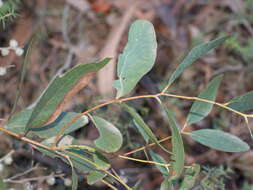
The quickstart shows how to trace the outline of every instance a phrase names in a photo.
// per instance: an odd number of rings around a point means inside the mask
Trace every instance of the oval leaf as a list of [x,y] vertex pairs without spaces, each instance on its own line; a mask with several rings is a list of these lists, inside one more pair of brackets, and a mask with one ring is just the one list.
[[192,64],[198,59],[208,53],[208,52],[222,43],[229,38],[227,37],[221,37],[207,43],[201,44],[193,48],[188,54],[177,68],[173,73],[170,78],[166,87],[164,91],[166,91],[171,84],[177,79],[186,68]]
[[[201,101],[195,101],[192,106],[186,120],[187,124],[191,125],[192,124],[197,122],[201,120],[209,114],[212,109],[213,106],[214,105],[209,103]],[[210,100],[211,101],[215,101],[218,89],[219,86],[223,76],[222,75],[218,75],[220,76],[215,77],[208,85],[199,95],[198,97],[204,99]]]
[[104,172],[101,172],[99,171],[94,170],[90,172],[89,173],[87,177],[87,183],[90,185],[92,185],[97,182],[103,179],[106,175]]
[[163,107],[163,108],[167,114],[168,122],[169,122],[169,126],[171,130],[172,134],[172,153],[173,153],[172,157],[173,161],[172,163],[173,171],[176,173],[172,175],[176,177],[180,176],[184,168],[184,162],[185,158],[184,147],[182,138],[178,125],[176,121],[173,113],[164,106]]
[[117,90],[117,98],[121,97],[127,94],[135,87],[138,82],[145,74],[151,70],[154,64],[156,57],[157,45],[155,31],[153,25],[149,22],[145,20],[137,20],[131,25],[128,38],[128,42],[123,52],[119,57],[117,68],[117,75],[120,80],[114,81],[114,86]]
[[249,145],[237,137],[228,133],[219,130],[207,129],[203,129],[201,130],[197,130],[192,132],[187,135],[189,135],[196,141],[204,145],[212,148],[215,149],[227,152],[240,152],[249,150]]
[[95,144],[97,147],[98,148],[108,153],[118,151],[122,145],[123,141],[123,138],[121,132],[113,125],[107,121],[99,117],[93,115],[92,120],[94,123],[94,124],[98,130],[100,135],[98,139],[95,140]]
[[225,104],[231,108],[236,110],[242,112],[248,111],[253,109],[253,91],[251,91],[243,95],[237,97],[231,100],[227,103]]
[[94,73],[96,72],[106,65],[109,61],[111,60],[107,58],[99,62],[92,63],[88,64],[82,64],[78,65],[71,69],[67,72],[60,76],[57,76],[49,85],[36,104],[30,117],[26,127],[26,132],[33,128],[38,128],[40,127],[49,121],[53,121],[62,111],[64,104],[76,93],[83,87],[87,85]]

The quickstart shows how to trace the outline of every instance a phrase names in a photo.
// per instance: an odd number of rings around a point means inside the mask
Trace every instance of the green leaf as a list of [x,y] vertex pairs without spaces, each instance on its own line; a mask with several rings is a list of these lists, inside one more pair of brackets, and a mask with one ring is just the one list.
[[72,190],[77,190],[78,186],[78,176],[74,168],[72,168]]
[[[49,138],[57,135],[64,126],[75,117],[79,114],[78,113],[70,112],[62,112],[58,118],[53,122],[47,125],[40,128],[35,128],[31,129],[32,132],[38,136],[42,138]],[[89,121],[87,116],[81,116],[78,120],[71,124],[64,132],[65,135],[77,130],[82,127],[86,125]]]
[[[68,148],[70,149],[65,149],[70,153],[63,153],[67,155],[68,155],[73,164],[74,168],[75,168],[84,172],[88,172],[95,169],[97,168],[92,164],[87,162],[86,160],[88,160],[90,162],[94,163],[90,152],[83,150],[72,148]],[[61,157],[53,151],[47,150],[43,148],[37,147],[36,148],[37,150],[50,157],[54,158],[58,157],[68,164],[69,164],[69,160],[67,160]],[[73,137],[69,136],[65,136],[64,139],[63,137],[59,143],[59,146],[66,145],[78,145],[78,143]],[[54,138],[49,138],[51,139],[47,139],[41,142],[41,144],[48,146],[52,146],[54,142]]]
[[135,109],[131,107],[124,103],[121,103],[122,107],[134,118],[134,123],[138,125],[136,125],[140,133],[146,141],[150,140],[154,143],[155,143],[166,152],[168,152],[159,142],[154,134],[147,124],[143,121],[142,117],[137,113]]
[[90,172],[89,173],[87,177],[87,183],[90,185],[92,185],[97,182],[101,180],[105,177],[106,174],[99,171],[94,170]]
[[196,60],[205,55],[211,50],[219,45],[229,38],[227,36],[225,37],[221,37],[207,43],[202,44],[195,47],[191,50],[181,63],[173,73],[170,78],[166,87],[164,91],[166,91],[169,86],[178,78],[185,69],[196,61]]
[[131,25],[128,38],[128,42],[123,52],[119,57],[117,69],[117,75],[120,79],[114,82],[114,86],[117,90],[117,98],[121,97],[127,94],[135,87],[138,82],[145,74],[151,70],[154,64],[156,57],[157,45],[155,31],[153,25],[149,21],[143,20],[137,20]]
[[237,137],[228,133],[219,130],[207,129],[200,129],[202,130],[197,130],[192,132],[188,134],[190,136],[196,141],[202,144],[211,148],[227,152],[240,152],[249,150],[249,145]]
[[100,167],[101,168],[105,170],[109,169],[111,165],[107,158],[100,153],[99,152],[95,152],[93,155],[93,159],[94,163]]
[[57,76],[49,85],[45,91],[39,99],[39,100],[35,106],[26,127],[26,132],[33,128],[39,128],[48,121],[55,112],[59,106],[61,106],[69,92],[74,89],[75,85],[80,81],[84,82],[83,79],[93,73],[98,71],[108,63],[111,60],[107,58],[99,62],[87,64],[82,64],[78,65],[71,69],[67,72],[60,76]]
[[[150,154],[152,158],[152,160],[158,163],[167,164],[167,163],[161,156],[157,154],[152,151],[149,151]],[[164,177],[166,177],[170,176],[169,170],[164,166],[158,165],[156,164],[157,169],[162,173]]]
[[146,143],[148,143],[150,139],[150,137],[144,129],[146,128],[144,127],[143,127],[137,122],[136,122],[135,118],[133,121],[138,131],[144,139]]
[[184,147],[182,137],[180,132],[179,127],[176,121],[173,113],[164,106],[163,107],[163,108],[167,114],[168,122],[169,122],[169,126],[171,130],[172,134],[172,153],[173,153],[172,158],[173,160],[172,165],[173,171],[176,173],[172,175],[176,177],[179,176],[180,176],[184,168],[184,162],[185,158]]
[[169,178],[165,178],[161,184],[160,190],[174,190],[173,185],[170,179]]
[[123,138],[121,132],[113,125],[107,121],[99,117],[93,115],[92,120],[94,123],[94,124],[98,130],[100,135],[99,138],[95,140],[95,143],[96,147],[108,153],[114,152],[118,151],[121,147],[123,142]]
[[[32,133],[40,137],[41,138],[50,138],[56,135],[71,119],[78,115],[78,113],[70,112],[62,112],[57,119],[53,122],[47,125],[40,128],[37,128],[31,129]],[[25,132],[25,128],[30,117],[33,111],[34,110],[28,109],[24,109],[16,114],[8,121],[7,125],[7,129],[17,133],[21,134]],[[88,123],[88,117],[86,116],[82,116],[82,117],[68,127],[64,132],[65,136],[66,135],[82,127]]]
[[149,127],[144,121],[140,115],[139,115],[135,109],[131,107],[124,103],[120,104],[122,105],[123,109],[129,113],[133,118],[137,128],[142,136],[145,140],[147,143],[150,139],[153,142],[158,143],[158,141],[156,137],[152,131]]
[[[213,106],[214,105],[206,102],[198,101],[196,100],[193,104],[187,117],[187,124],[191,125],[192,124],[197,122],[201,120],[209,114],[212,109]],[[220,76],[215,77],[199,95],[198,97],[204,99],[210,100],[211,101],[215,101],[218,89],[223,76],[222,75],[218,75]]]
[[253,91],[251,91],[247,93],[237,97],[231,100],[227,103],[225,104],[231,108],[236,110],[242,112],[248,111],[253,109]]
[[21,134],[25,132],[25,128],[29,119],[31,115],[33,110],[29,109],[24,109],[19,112],[15,114],[11,117],[7,123],[7,129],[19,134]]
[[195,180],[196,181],[198,176],[200,172],[200,165],[196,164],[193,167],[189,168],[186,169],[184,176],[183,182],[182,182],[179,190],[188,190],[192,189],[195,184]]

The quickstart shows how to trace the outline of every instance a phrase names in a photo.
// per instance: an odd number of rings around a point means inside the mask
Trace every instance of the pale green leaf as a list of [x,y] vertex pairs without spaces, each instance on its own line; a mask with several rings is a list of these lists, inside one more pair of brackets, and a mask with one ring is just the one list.
[[242,112],[248,111],[253,109],[253,91],[251,91],[247,93],[237,97],[231,100],[227,103],[225,104],[231,108],[236,110]]
[[95,140],[95,143],[96,147],[108,153],[118,151],[121,147],[123,142],[123,138],[121,132],[113,125],[107,121],[99,117],[95,116],[93,116],[92,119],[94,123],[94,124],[98,130],[100,135],[98,139]]
[[137,128],[140,133],[147,143],[150,139],[153,142],[158,143],[158,141],[156,137],[152,131],[135,109],[131,107],[124,103],[120,104],[122,105],[123,109],[129,113],[133,118]]
[[137,113],[135,109],[131,107],[124,103],[121,103],[122,107],[134,118],[134,123],[138,125],[136,125],[140,133],[146,141],[150,140],[154,143],[155,143],[166,152],[170,153],[158,142],[158,140],[152,131],[149,127],[144,121],[141,116]]
[[161,190],[174,190],[173,185],[170,179],[169,178],[165,178],[161,184],[160,189]]
[[[70,112],[62,112],[55,121],[47,125],[40,128],[37,128],[31,129],[32,133],[42,138],[50,138],[54,136],[72,119],[76,116],[78,115],[78,113]],[[25,128],[30,117],[33,111],[34,110],[28,109],[24,109],[16,114],[8,121],[7,125],[7,129],[17,133],[21,134],[25,132]],[[88,123],[88,119],[87,116],[82,116],[65,130],[64,133],[66,135],[80,128]]]
[[190,136],[196,141],[202,144],[211,148],[216,149],[221,151],[230,152],[240,152],[249,150],[249,146],[248,144],[237,137],[228,133],[219,130],[207,129],[200,129],[202,130],[197,130],[192,132],[188,134]]
[[146,132],[142,126],[137,122],[136,122],[135,118],[133,121],[138,131],[144,139],[146,143],[148,143],[150,139],[150,137]]
[[38,128],[45,124],[55,112],[57,108],[61,105],[66,96],[75,86],[75,85],[87,75],[98,71],[107,64],[110,60],[108,57],[100,62],[98,62],[87,64],[81,64],[76,66],[60,76],[57,76],[49,85],[43,94],[39,99],[39,100],[36,104],[30,117],[26,127],[26,131],[28,131],[33,128]]
[[[57,135],[64,126],[70,121],[78,115],[79,115],[78,113],[70,112],[62,112],[55,121],[47,125],[40,128],[35,128],[31,129],[31,132],[42,138],[49,138]],[[70,125],[68,127],[64,132],[64,135],[66,135],[72,132],[77,130],[86,125],[89,121],[87,116],[81,116],[80,118]]]
[[93,155],[93,159],[94,163],[100,167],[101,168],[105,170],[109,169],[110,167],[110,163],[107,158],[100,153],[99,152],[95,152]]
[[90,185],[92,185],[97,182],[101,180],[105,177],[106,174],[102,172],[94,170],[90,172],[89,173],[87,177],[87,183]]
[[74,168],[72,168],[72,190],[77,190],[78,188],[78,176]]
[[[152,151],[149,151],[149,152],[151,156],[152,160],[158,163],[165,164],[167,164],[167,162],[159,155]],[[157,169],[162,173],[164,177],[166,177],[170,176],[170,174],[168,168],[167,166],[167,168],[164,166],[158,165],[156,164]]]
[[184,174],[184,178],[180,186],[180,189],[178,190],[191,190],[193,187],[195,183],[200,172],[200,165],[196,164],[193,167],[189,168],[187,168]]
[[135,87],[138,82],[145,74],[151,70],[154,64],[156,57],[157,45],[155,31],[153,25],[149,21],[143,20],[137,20],[131,25],[128,38],[128,42],[123,52],[119,57],[117,68],[117,75],[119,80],[115,81],[114,86],[117,90],[117,98],[121,97],[127,94]]
[[175,172],[175,177],[180,176],[184,168],[185,153],[184,152],[184,146],[181,134],[179,128],[179,127],[176,121],[173,113],[164,106],[163,107],[163,108],[167,114],[168,122],[169,122],[169,126],[171,130],[172,134],[172,154],[173,152],[172,159],[173,159],[172,164],[173,171]]
[[225,41],[229,37],[221,37],[207,43],[202,44],[195,47],[191,50],[181,63],[173,73],[170,78],[166,87],[165,90],[178,78],[185,69],[196,61],[196,60],[205,55],[211,50],[218,46]]
[[[209,114],[212,109],[213,106],[214,105],[206,102],[196,100],[193,104],[187,117],[187,124],[191,125],[192,124],[197,122],[201,120]],[[218,89],[223,76],[222,75],[218,75],[220,76],[215,77],[199,95],[198,97],[204,99],[210,100],[211,101],[215,101]]]

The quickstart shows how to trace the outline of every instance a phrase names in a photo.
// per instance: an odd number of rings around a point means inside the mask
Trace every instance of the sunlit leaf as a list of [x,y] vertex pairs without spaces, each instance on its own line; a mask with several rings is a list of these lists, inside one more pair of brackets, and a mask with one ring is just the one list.
[[248,111],[253,109],[253,91],[251,91],[247,93],[237,97],[231,100],[227,103],[225,104],[228,106],[231,108],[232,108],[238,111],[243,112]]
[[[159,155],[152,151],[149,151],[150,154],[152,158],[152,160],[158,163],[165,164],[167,164],[167,162]],[[156,164],[156,166],[162,174],[166,177],[170,176],[170,174],[168,168],[167,168],[164,166],[163,166]]]
[[200,129],[202,130],[197,130],[192,132],[188,134],[190,136],[196,141],[204,145],[212,148],[215,149],[227,152],[240,152],[249,150],[249,148],[248,144],[237,137],[228,133],[219,130],[207,129]]
[[170,78],[167,85],[166,89],[178,78],[185,69],[196,61],[196,60],[205,55],[211,50],[218,46],[225,41],[229,37],[221,37],[207,43],[202,44],[195,47],[191,50],[181,63],[173,73]]
[[[191,125],[192,124],[197,122],[201,120],[209,114],[212,109],[213,106],[214,105],[206,102],[198,101],[196,100],[193,104],[187,117],[187,124]],[[207,86],[199,95],[198,97],[204,99],[210,100],[211,101],[215,101],[218,89],[219,86],[222,79],[222,75],[218,75],[220,76],[215,77]]]
[[82,82],[82,86],[85,86],[89,81],[93,73],[98,71],[108,63],[110,59],[105,59],[100,62],[98,62],[87,64],[82,64],[78,65],[71,69],[67,72],[60,76],[57,76],[49,85],[36,104],[30,117],[26,127],[26,132],[33,128],[38,128],[48,122],[52,116],[56,114],[65,102],[67,97],[70,98],[72,97],[70,93],[74,93],[73,89],[74,90],[78,90],[76,84]]
[[163,107],[163,108],[167,114],[168,122],[169,122],[169,126],[171,130],[172,134],[172,154],[173,152],[172,159],[173,159],[172,164],[173,171],[176,173],[172,175],[175,176],[175,177],[181,175],[182,172],[184,168],[185,153],[184,152],[184,146],[181,134],[179,128],[179,127],[176,121],[173,113],[164,106]]
[[118,151],[121,147],[123,142],[123,138],[121,132],[113,125],[107,121],[99,117],[95,116],[93,116],[92,119],[94,123],[94,124],[98,130],[100,135],[98,139],[95,140],[95,143],[96,147],[108,153]]
[[119,57],[117,68],[117,74],[119,80],[114,82],[114,86],[117,90],[117,98],[121,97],[127,94],[135,87],[138,82],[145,74],[151,70],[154,64],[156,57],[157,45],[155,33],[153,25],[149,22],[145,20],[137,20],[131,25],[128,38],[128,42],[123,52]]

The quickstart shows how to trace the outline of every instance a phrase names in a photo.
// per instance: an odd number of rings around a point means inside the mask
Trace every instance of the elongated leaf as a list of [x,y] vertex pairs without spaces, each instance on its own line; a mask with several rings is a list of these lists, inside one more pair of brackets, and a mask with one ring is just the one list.
[[122,145],[123,141],[123,138],[121,132],[113,125],[107,121],[99,117],[95,116],[93,116],[92,119],[95,125],[98,130],[100,135],[98,139],[95,140],[95,145],[100,149],[108,153],[118,151]]
[[[73,164],[74,168],[75,168],[84,172],[88,172],[93,170],[97,168],[96,167],[85,160],[89,160],[89,161],[94,163],[90,152],[82,150],[73,148],[68,148],[70,149],[65,149],[70,153],[66,153],[64,152],[65,155],[68,155]],[[38,147],[36,147],[37,150],[50,157],[54,158],[58,157],[68,164],[69,164],[69,160],[65,159],[57,154],[56,155],[55,151],[51,151]],[[69,136],[65,136],[59,143],[60,146],[67,145],[77,145],[78,143],[73,137]],[[42,140],[41,144],[51,147],[54,141],[54,138],[50,138],[43,141]]]
[[78,176],[74,168],[72,170],[72,190],[77,190],[78,188]]
[[123,52],[119,57],[117,69],[117,75],[119,78],[119,80],[115,81],[114,86],[117,90],[117,98],[121,97],[127,94],[135,87],[138,82],[145,74],[151,70],[154,64],[156,57],[157,45],[155,33],[153,25],[149,22],[145,20],[137,20],[132,24],[130,29],[128,38],[128,42]]
[[143,120],[141,116],[137,113],[135,109],[131,107],[124,103],[122,103],[123,109],[125,109],[134,119],[134,123],[138,124],[136,125],[140,132],[140,133],[146,141],[149,140],[150,140],[154,143],[155,143],[161,148],[165,151],[168,152],[158,141],[156,137],[152,131],[149,127]]
[[109,169],[110,168],[110,164],[107,158],[105,157],[100,153],[99,152],[95,152],[93,155],[93,159],[94,163],[100,167],[101,168],[105,170]]
[[[70,112],[62,112],[58,118],[53,122],[47,125],[40,128],[35,128],[31,129],[31,132],[42,138],[49,138],[57,135],[60,130],[70,121],[76,116],[78,115],[78,113]],[[81,117],[67,128],[64,132],[65,135],[77,130],[86,125],[89,121],[87,116],[83,116]]]
[[[167,163],[161,156],[157,154],[152,151],[149,151],[150,154],[152,158],[152,160],[158,163],[167,164]],[[169,170],[165,167],[160,165],[156,165],[156,166],[161,173],[162,173],[164,177],[166,177],[170,176]]]
[[193,187],[198,176],[200,172],[200,165],[197,164],[190,168],[187,168],[185,172],[183,182],[182,182],[179,190],[191,190]]
[[253,91],[251,91],[243,95],[237,97],[231,100],[227,103],[225,104],[227,105],[231,108],[232,108],[238,111],[243,112],[248,111],[253,109]]
[[198,59],[206,54],[211,50],[218,46],[225,41],[229,37],[221,37],[207,43],[199,45],[193,48],[188,54],[177,68],[173,73],[170,78],[166,89],[177,79],[186,68],[192,64]]
[[[212,109],[213,106],[214,105],[209,103],[200,101],[195,101],[193,104],[187,117],[187,121],[186,122],[190,125],[197,122],[201,120],[209,114]],[[219,86],[223,76],[222,75],[218,75],[220,76],[215,77],[201,93],[200,93],[198,97],[204,99],[210,100],[211,101],[215,101],[218,89]]]
[[207,129],[200,129],[202,130],[197,130],[192,132],[188,134],[190,136],[196,141],[204,145],[212,148],[215,149],[227,152],[240,152],[249,150],[249,145],[237,137],[228,133],[219,130]]
[[89,173],[87,177],[87,183],[90,185],[92,185],[97,182],[101,180],[105,177],[105,173],[98,171],[94,170],[90,172]]
[[87,64],[81,64],[71,69],[67,72],[61,76],[57,76],[50,84],[40,98],[33,110],[26,127],[26,132],[33,128],[39,128],[50,120],[57,115],[60,110],[61,112],[62,107],[66,102],[66,100],[72,98],[73,94],[80,90],[80,87],[87,85],[93,74],[99,70],[108,63],[110,59],[106,58],[100,62],[98,62]]
[[[34,134],[42,138],[50,138],[56,135],[71,119],[77,115],[78,115],[78,113],[70,112],[62,112],[57,119],[53,122],[47,125],[40,128],[36,128],[32,129],[32,134]],[[30,117],[33,111],[33,110],[29,109],[25,109],[16,114],[8,121],[7,125],[7,129],[8,129],[19,134],[21,134],[25,132],[25,128]],[[88,123],[88,119],[87,116],[84,116],[80,118],[65,130],[64,134],[66,135],[80,128]]]
[[150,140],[154,142],[158,143],[158,141],[156,137],[152,131],[149,127],[144,121],[141,116],[137,113],[135,109],[131,107],[124,103],[120,104],[122,105],[123,109],[129,113],[134,119],[134,123],[136,124],[137,128],[138,129],[140,133],[146,141]]
[[184,162],[185,158],[184,147],[182,137],[177,123],[174,117],[174,114],[164,106],[163,107],[163,108],[167,114],[168,122],[169,122],[169,126],[171,130],[172,134],[172,151],[173,155],[172,156],[173,161],[172,164],[173,170],[175,173],[174,175],[175,177],[180,176],[184,168]]

